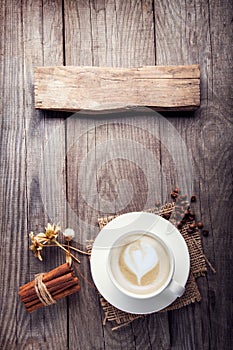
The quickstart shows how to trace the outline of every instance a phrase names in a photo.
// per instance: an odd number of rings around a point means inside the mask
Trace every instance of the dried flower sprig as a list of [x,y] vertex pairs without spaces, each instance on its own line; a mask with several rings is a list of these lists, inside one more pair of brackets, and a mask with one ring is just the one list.
[[81,250],[74,247],[70,246],[70,241],[74,238],[75,232],[71,229],[67,228],[63,233],[68,244],[61,244],[57,239],[61,232],[61,226],[48,223],[44,233],[40,233],[36,235],[32,232],[30,232],[29,236],[31,240],[32,244],[31,243],[30,249],[34,254],[35,257],[42,261],[41,251],[45,247],[56,246],[61,248],[66,254],[66,261],[71,264],[72,260],[73,259],[79,263],[80,263],[80,260],[70,252],[70,248],[71,249],[81,254],[90,255],[90,253]]

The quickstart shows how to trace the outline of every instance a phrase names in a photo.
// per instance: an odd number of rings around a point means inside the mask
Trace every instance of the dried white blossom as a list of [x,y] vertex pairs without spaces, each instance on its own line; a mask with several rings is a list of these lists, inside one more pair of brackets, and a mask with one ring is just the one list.
[[63,233],[63,236],[64,234],[66,240],[69,241],[73,239],[75,235],[75,234],[74,230],[70,228],[66,228]]

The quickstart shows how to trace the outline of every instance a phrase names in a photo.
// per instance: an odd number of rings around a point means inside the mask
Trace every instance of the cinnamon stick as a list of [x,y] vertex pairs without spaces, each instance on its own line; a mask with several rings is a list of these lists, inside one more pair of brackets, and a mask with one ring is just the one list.
[[[75,277],[73,268],[71,268],[69,264],[66,263],[44,274],[41,281],[45,284],[46,288],[43,287],[43,284],[41,285],[46,293],[51,295],[54,300],[58,300],[62,298],[80,290],[80,286],[78,284],[78,277]],[[33,312],[38,308],[44,306],[44,304],[40,299],[35,288],[35,280],[34,280],[22,286],[21,286],[18,293],[28,312]]]
[[[79,285],[75,285],[61,292],[58,292],[54,297],[53,295],[54,300],[58,300],[62,298],[72,294],[79,291],[80,290],[80,286]],[[40,307],[44,306],[43,303],[39,302],[38,303],[30,307],[26,307],[26,310],[30,313],[34,311]]]
[[[73,271],[73,270],[68,263],[64,263],[66,264],[61,265],[54,269],[50,271],[45,274],[42,280],[43,282],[47,282],[60,276],[64,275]],[[20,287],[20,291],[24,291],[28,290],[33,287],[34,287],[34,280]]]
[[[50,293],[55,291],[58,289],[60,289],[61,284],[66,283],[73,280],[74,279],[74,275],[73,272],[72,272],[62,276],[58,277],[45,283],[46,287]],[[28,301],[35,299],[33,298],[38,298],[35,290],[33,285],[33,288],[30,289],[25,291],[26,290],[20,290],[18,294],[20,295],[21,299],[24,303]]]
[[[54,294],[50,292],[54,300],[55,300],[56,294],[61,293],[61,292],[66,290],[73,286],[78,285],[78,278],[76,277],[71,281],[67,282],[69,283],[62,284],[60,287],[58,292],[57,290]],[[41,304],[42,307],[43,305],[39,299],[38,300],[38,296],[36,296],[36,298],[32,300],[26,301],[24,301],[25,305],[26,308],[33,307],[31,306],[36,306],[37,304]]]

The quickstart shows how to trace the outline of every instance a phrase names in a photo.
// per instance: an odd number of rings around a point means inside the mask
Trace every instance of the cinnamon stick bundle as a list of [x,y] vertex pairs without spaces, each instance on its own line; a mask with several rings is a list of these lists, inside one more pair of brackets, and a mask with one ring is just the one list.
[[50,271],[44,274],[36,276],[35,280],[32,281],[20,287],[18,294],[25,306],[26,310],[30,313],[43,306],[47,306],[53,303],[62,298],[72,294],[80,290],[80,287],[78,283],[78,278],[74,276],[74,271],[67,262]]

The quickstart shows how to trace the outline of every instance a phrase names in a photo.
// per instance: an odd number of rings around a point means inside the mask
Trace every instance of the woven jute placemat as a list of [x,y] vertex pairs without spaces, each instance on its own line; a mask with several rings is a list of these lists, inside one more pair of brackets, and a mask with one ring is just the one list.
[[[201,296],[196,282],[196,278],[204,275],[207,270],[206,263],[206,258],[203,251],[201,238],[199,232],[197,230],[191,234],[187,233],[188,225],[184,225],[180,231],[186,242],[189,251],[190,257],[190,272],[189,277],[186,284],[184,293],[181,297],[176,299],[173,303],[159,312],[163,312],[168,311],[175,310],[201,300]],[[145,317],[145,315],[130,314],[120,310],[113,306],[108,302],[100,295],[100,302],[105,315],[103,323],[104,325],[108,321],[112,322],[112,330],[115,330],[123,326],[127,325],[136,319],[141,317]],[[174,207],[174,203],[168,203],[158,208],[153,208],[146,211],[160,215],[169,214],[171,213]],[[109,222],[119,215],[113,215],[111,216],[102,217],[98,219],[98,224],[101,229]]]

